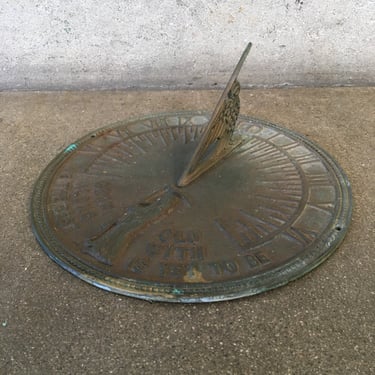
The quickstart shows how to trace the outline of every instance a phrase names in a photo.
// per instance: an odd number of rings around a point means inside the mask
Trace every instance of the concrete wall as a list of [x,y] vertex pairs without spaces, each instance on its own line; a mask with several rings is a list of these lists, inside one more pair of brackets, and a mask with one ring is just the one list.
[[57,89],[155,87],[206,87],[223,85],[248,41],[252,41],[254,46],[241,74],[241,82],[246,86],[374,84],[375,80],[375,0],[199,0],[0,0],[0,89]]

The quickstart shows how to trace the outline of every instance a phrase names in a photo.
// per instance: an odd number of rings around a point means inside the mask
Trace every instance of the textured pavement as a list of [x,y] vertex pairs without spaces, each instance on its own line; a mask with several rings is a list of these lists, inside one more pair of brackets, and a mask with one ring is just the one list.
[[35,240],[30,228],[29,205],[33,184],[42,170],[53,157],[76,139],[97,128],[134,116],[159,112],[195,109],[212,110],[220,91],[171,91],[0,93],[0,195],[2,206],[0,215],[0,374],[351,374],[371,374],[375,372],[374,343],[375,327],[375,258],[374,254],[375,180],[375,88],[326,88],[318,89],[243,90],[241,113],[274,122],[302,133],[328,151],[340,163],[352,183],[354,206],[353,219],[345,240],[336,252],[322,265],[304,277],[283,287],[260,295],[227,302],[188,305],[146,302],[106,292],[81,281],[59,267],[45,255]]

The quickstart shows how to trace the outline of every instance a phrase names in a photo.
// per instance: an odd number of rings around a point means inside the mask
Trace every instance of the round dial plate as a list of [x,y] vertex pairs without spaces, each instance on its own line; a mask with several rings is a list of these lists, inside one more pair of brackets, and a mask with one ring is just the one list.
[[184,112],[156,115],[118,123],[90,134],[69,146],[48,165],[36,183],[32,199],[32,226],[38,241],[50,257],[63,267],[82,279],[107,290],[144,299],[177,302],[201,302],[231,299],[256,294],[285,284],[301,276],[318,265],[331,254],[345,236],[351,214],[351,195],[349,182],[337,163],[323,150],[302,136],[278,126],[256,119],[240,115],[235,132],[246,141],[213,168],[185,187],[177,187],[176,182],[189,160],[210,117],[208,112]]

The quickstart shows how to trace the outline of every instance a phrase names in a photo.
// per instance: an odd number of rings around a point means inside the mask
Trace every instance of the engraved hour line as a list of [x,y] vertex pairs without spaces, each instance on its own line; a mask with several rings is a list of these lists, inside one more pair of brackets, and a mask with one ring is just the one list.
[[[265,188],[273,188],[277,187],[283,192],[291,191],[294,190],[298,190],[299,187],[302,192],[302,180],[295,178],[295,175],[289,175],[282,174],[284,175],[280,175],[274,176],[268,175],[262,176],[262,179],[256,181],[256,187],[260,188],[264,187]],[[282,184],[282,186],[279,185]]]
[[[295,142],[280,147],[281,149],[275,149],[275,145],[267,145],[255,147],[251,147],[252,151],[251,155],[250,160],[260,159],[269,159],[262,162],[262,165],[257,168],[263,170],[268,169],[272,169],[279,166],[282,167],[287,166],[291,162],[287,156],[282,151],[289,151],[299,146],[299,144]],[[310,153],[293,157],[294,160],[301,164],[307,164],[313,162],[320,161],[314,154]],[[271,158],[279,154],[285,156],[277,159]],[[275,135],[267,139],[267,143],[272,139],[278,135]],[[287,160],[289,161],[286,164],[281,162]],[[272,164],[268,167],[267,164]]]
[[284,173],[290,172],[289,173],[295,172],[295,175],[299,175],[298,171],[294,165],[293,165],[289,159],[287,163],[286,161],[287,159],[280,160],[274,159],[274,160],[267,162],[258,163],[255,167],[256,170],[259,170],[264,171],[265,174],[270,175]]
[[[278,215],[273,217],[284,221],[288,221],[282,215],[290,216],[290,211],[289,213],[285,213],[280,210],[279,210],[265,206],[261,205],[259,207],[260,210],[271,212],[272,215]],[[279,217],[280,216],[282,217]]]
[[278,130],[275,130],[275,133],[270,135],[269,137],[265,136],[264,136],[261,138],[267,141],[269,141],[279,136],[280,134]]
[[187,129],[186,127],[182,128],[184,129],[183,134],[184,135],[183,142],[185,144],[187,144],[188,135],[187,134]]
[[[147,152],[140,144],[142,140],[139,135],[135,135],[135,136],[127,138],[127,139],[115,144],[111,144],[100,156],[107,157],[111,157],[111,152],[115,153],[119,151],[127,158],[131,158],[138,154],[133,152],[136,150],[141,154],[146,154]],[[122,158],[121,160],[117,159],[120,162],[128,162]],[[153,144],[149,138],[146,139],[153,145]],[[99,159],[100,157],[96,158]],[[105,154],[108,153],[108,155]]]
[[299,163],[300,164],[308,164],[314,162],[319,162],[320,164],[320,160],[314,154],[310,153],[309,154],[299,155],[293,157],[293,159]]
[[271,150],[258,155],[251,154],[249,160],[255,160],[259,161],[264,164],[268,162],[277,161],[279,162],[288,160],[290,164],[291,163],[290,158],[285,154],[279,150]]
[[[274,193],[276,192],[278,197],[279,195],[280,192],[280,189],[276,188],[271,188],[268,186],[264,186],[260,185],[255,187],[255,191],[257,196],[259,192],[259,195],[270,196]],[[301,200],[303,195],[303,189],[298,186],[295,187],[297,188],[289,188],[286,191],[282,192],[282,196],[280,197],[286,197],[290,195],[299,198],[299,200]]]
[[192,138],[193,142],[194,141],[197,139],[198,131],[198,127],[196,126],[194,126],[194,132]]
[[254,147],[252,151],[252,155],[254,155],[254,157],[257,157],[269,154],[269,153],[273,153],[277,152],[281,153],[279,149],[275,148],[275,146],[274,145],[263,142],[263,143]]
[[267,201],[271,201],[272,206],[276,200],[277,204],[278,204],[278,208],[285,210],[289,210],[290,213],[293,212],[299,207],[300,203],[301,202],[297,202],[290,200],[282,200],[278,198],[264,197],[258,197],[256,198],[262,199],[267,202]]
[[263,219],[267,219],[267,220],[270,224],[275,225],[278,229],[287,223],[287,221],[277,218],[271,215],[270,215],[266,217],[268,218],[263,217],[265,218]]
[[237,153],[242,156],[245,155],[247,156],[247,160],[251,161],[254,160],[258,160],[262,161],[263,159],[267,160],[278,157],[283,156],[287,158],[287,156],[278,150],[273,149],[271,150],[264,150],[253,152],[253,150],[251,149],[247,149]]
[[[125,140],[122,142],[118,144],[118,148],[125,152],[129,154],[129,157],[132,157],[137,154],[136,153],[133,144],[130,142],[131,138],[130,138],[125,141]],[[138,148],[137,149],[138,151]]]
[[171,143],[178,141],[178,136],[176,139],[176,131],[175,131],[178,126],[171,126],[167,128],[166,127],[165,131],[167,134]]
[[273,157],[271,156],[278,154],[282,154],[279,150],[272,146],[265,143],[265,144],[258,147],[252,149],[251,156],[250,154],[251,159],[255,159],[264,157],[269,156]]
[[296,169],[289,169],[291,170],[274,171],[272,170],[262,173],[261,169],[259,173],[260,177],[256,180],[261,181],[273,182],[294,183],[292,182],[298,183],[302,185],[302,181],[301,177]]
[[147,144],[149,146],[153,146],[153,144],[151,140],[149,139],[148,134],[146,131],[145,133],[143,133],[139,134],[139,137],[142,142]]
[[153,145],[150,141],[145,135],[144,133],[138,133],[134,138],[137,142],[140,147],[140,145],[141,143],[144,148],[145,146],[144,150],[147,150],[148,148],[148,146],[152,146]]
[[265,140],[261,138],[255,137],[254,136],[254,141],[250,140],[249,147],[246,149],[250,149],[256,152],[265,148],[273,148],[274,150],[274,145],[273,145],[269,143]]
[[275,160],[280,161],[284,161],[289,160],[289,163],[291,163],[289,157],[279,150],[271,149],[273,150],[267,150],[260,153],[252,153],[250,154],[248,159],[249,161],[256,160],[260,161],[261,163],[265,163],[274,161]]
[[[272,210],[277,214],[286,216],[285,220],[271,216],[265,215],[268,217],[260,218],[254,216],[242,209],[238,209],[238,218],[235,220],[215,219],[214,221],[220,231],[224,233],[226,237],[233,241],[243,248],[249,246],[248,241],[256,241],[269,235],[274,232],[282,230],[284,225],[288,223],[288,218],[293,212],[288,214],[281,211]],[[273,218],[273,223],[269,220]],[[237,229],[243,229],[239,232]]]
[[287,194],[291,193],[302,192],[302,186],[301,181],[295,180],[290,182],[287,178],[286,180],[280,178],[280,179],[273,180],[269,179],[264,179],[264,178],[261,180],[256,182],[256,188],[260,189],[281,191],[280,190],[280,183],[284,189],[280,192]]
[[171,133],[174,141],[177,141],[178,137],[177,139],[176,133],[176,129],[177,131],[176,127],[171,127]]
[[264,173],[260,174],[260,178],[256,181],[262,182],[263,181],[268,182],[272,182],[276,183],[278,182],[286,184],[293,183],[299,184],[302,185],[302,181],[301,177],[296,169],[291,169],[293,170],[285,170],[276,172],[274,171],[268,171]]
[[[299,201],[301,198],[302,189],[297,189],[293,191],[290,189],[287,190],[289,191],[282,192],[282,196],[285,197],[290,197],[294,199],[297,198]],[[272,194],[273,192],[280,193],[280,191],[278,188],[266,187],[259,187],[257,190],[265,192],[269,192]]]
[[287,190],[284,188],[286,193],[291,192],[302,192],[302,186],[301,181],[294,181],[290,183],[288,179],[285,180],[281,179],[275,181],[262,179],[261,181],[257,182],[256,186],[259,188],[263,188],[272,190],[276,190],[280,191],[280,184],[284,187],[284,185],[288,184],[287,186]]
[[[112,157],[105,152],[111,152],[111,148],[116,147],[112,151],[122,153],[126,158],[120,160],[116,158],[117,161],[130,164],[127,158],[133,158],[136,154],[134,149],[141,153],[146,153],[146,150],[138,143],[142,140],[138,134],[114,145],[112,144],[105,149],[96,149],[101,152],[86,170],[86,173],[90,168],[92,172],[96,170],[101,174],[103,173],[100,164],[106,164],[106,162],[103,158],[108,160]],[[165,129],[159,129],[145,132],[141,134],[147,140],[150,145],[154,145],[155,141],[161,141],[163,145],[167,146],[169,143],[166,138],[164,132],[173,133],[172,126]],[[198,126],[191,126],[192,130],[189,135],[187,127],[181,128],[180,126],[179,130],[182,130],[182,134],[184,138],[183,142],[187,143],[192,139],[197,136],[198,130]],[[111,174],[113,176],[118,177],[120,176]],[[129,148],[132,148],[131,152]]]
[[332,210],[334,207],[335,206],[331,203],[315,203],[307,202],[307,206],[310,206],[315,208],[324,212],[328,212],[328,213],[332,214]]
[[297,142],[293,141],[294,142],[286,145],[281,146],[284,150],[289,151],[301,145]]
[[265,188],[279,186],[281,182],[282,183],[288,183],[288,190],[295,191],[302,191],[302,185],[300,180],[291,181],[287,180],[280,180],[282,179],[275,181],[266,180],[262,180],[262,182],[258,184],[258,186],[262,186],[267,187]]
[[279,226],[279,227],[284,225],[288,222],[272,215],[268,215],[270,216],[267,216],[267,218],[271,223],[271,221],[275,223],[275,225]]
[[267,234],[268,234],[275,230],[279,228],[273,224],[267,222],[259,218],[254,216],[242,209],[238,209],[240,210],[238,211],[251,221],[253,225],[253,228],[260,231],[259,233],[260,235]]
[[[107,170],[108,164],[102,157],[100,160],[96,161],[88,166],[85,170],[81,171],[87,175],[98,176],[112,176],[116,177],[117,176],[121,176],[123,179],[124,175],[121,173],[116,173],[110,172]],[[122,160],[121,161],[122,164],[130,164],[129,162]]]
[[252,149],[260,146],[265,144],[266,142],[261,138],[259,138],[255,136],[253,136],[249,141],[247,144],[247,149]]
[[[277,198],[286,199],[290,201],[296,202],[300,202],[302,198],[301,194],[284,193],[281,197],[277,194],[277,190],[276,193],[276,196]],[[272,195],[273,193],[274,195],[275,191],[265,191],[263,190],[266,195],[267,193],[267,196],[272,197]],[[257,193],[254,195],[258,196],[262,195]]]
[[[301,183],[301,179],[296,177],[296,175],[295,174],[285,175],[286,174],[278,175],[274,175],[268,174],[270,175],[264,175],[263,178],[264,181],[277,183],[279,182],[288,183],[297,183],[297,182]],[[261,186],[261,182],[260,182],[258,186]]]
[[157,139],[159,145],[160,143],[162,146],[166,146],[170,145],[171,141],[173,140],[171,136],[171,132],[170,128],[165,128],[161,129],[158,129],[155,133],[155,139]]
[[193,140],[193,135],[191,126],[188,127],[188,126],[185,127],[186,131],[186,137],[187,143]]
[[279,202],[278,205],[278,209],[283,210],[283,212],[284,212],[289,215],[289,217],[296,215],[298,207],[298,205],[293,206],[289,206],[283,202]]
[[102,155],[100,159],[100,161],[106,163],[106,165],[109,161],[109,163],[114,162],[122,162],[122,159],[119,159],[113,155],[110,154],[111,151],[109,151],[109,152]]
[[[280,187],[279,185],[274,183],[269,185],[265,184],[262,180],[262,183],[257,184],[257,188],[260,189],[268,191],[275,191],[280,192]],[[296,184],[287,187],[287,191],[286,189],[280,193],[284,194],[290,194],[294,195],[298,193],[302,193],[302,189],[301,185]],[[263,181],[267,183],[271,182],[269,181]]]
[[256,197],[258,198],[271,200],[272,201],[286,202],[295,203],[297,206],[301,201],[302,200],[301,196],[300,196],[296,198],[285,195],[283,197],[277,196],[279,195],[274,196],[274,197],[270,195],[266,196],[258,193],[256,193]]
[[[281,179],[288,182],[289,178],[293,178],[296,180],[302,181],[301,180],[300,174],[299,174],[297,169],[292,167],[289,169],[283,169],[281,172],[280,170],[276,171],[272,170],[268,170],[261,174],[262,175],[267,176],[267,179],[272,180],[279,180]],[[262,171],[262,169],[260,168],[255,168],[258,170]],[[275,177],[273,178],[268,178],[270,177]]]
[[300,195],[299,198],[300,199],[290,198],[286,196],[282,198],[279,196],[271,197],[273,196],[267,196],[257,193],[256,196],[258,198],[270,200],[274,202],[274,201],[287,202],[294,203],[298,205],[301,202],[302,198]]
[[121,159],[121,163],[122,162],[129,164],[130,163],[126,160],[133,157],[134,155],[128,150],[123,147],[123,144],[121,144],[116,147],[116,152],[120,153],[120,154],[127,159]]
[[[105,154],[114,146],[112,145],[110,145],[110,146],[102,150],[100,154],[97,154],[97,157],[92,160],[90,165],[87,166],[84,171],[86,172],[90,169],[93,168],[97,168],[98,164],[107,164],[105,163],[107,162],[103,161],[103,156],[104,158],[109,157]],[[121,147],[125,144],[122,142],[121,142],[117,144],[116,150],[119,150],[125,153],[127,153],[130,157],[134,156],[127,150],[125,150]],[[121,160],[122,163],[125,160]]]
[[259,145],[264,143],[265,142],[258,139],[252,138],[246,144],[247,147],[240,153],[246,153],[252,150]]
[[[157,129],[143,132],[143,133],[134,135],[120,142],[114,145],[112,144],[105,149],[102,148],[94,150],[101,152],[91,164],[85,171],[86,173],[90,170],[96,174],[100,175],[104,174],[118,178],[122,177],[122,175],[103,173],[103,169],[106,165],[107,161],[111,159],[111,150],[113,147],[113,153],[122,153],[125,157],[125,159],[119,159],[113,156],[112,159],[129,164],[132,162],[126,160],[133,157],[138,153],[134,153],[135,149],[141,153],[145,153],[146,151],[139,143],[146,139],[148,144],[153,145],[155,144],[155,140],[161,142],[166,146],[168,142],[163,131],[175,138],[173,131],[175,127],[169,127],[164,129]],[[188,143],[191,137],[192,140],[197,137],[200,127],[191,125],[189,133],[187,127],[179,127],[178,131],[184,136],[184,143]]]
[[302,246],[306,246],[314,240],[318,234],[318,233],[314,231],[310,231],[299,229],[301,228],[290,227],[286,231],[282,232],[287,236],[294,239],[295,240],[302,244]]
[[88,144],[84,144],[76,151],[85,154],[92,154],[96,156],[99,151],[100,154],[103,150],[103,147],[101,146],[90,143],[86,143]]
[[[278,165],[279,164],[285,166],[288,164],[290,165],[291,163],[289,159],[286,156],[278,154],[279,155],[273,155],[267,156],[266,155],[264,159],[258,157],[257,163],[258,161],[258,165],[257,169],[263,169],[260,167],[264,166],[265,168],[268,167],[273,167]],[[256,160],[256,158],[252,158],[248,160],[251,161]],[[289,161],[288,162],[288,163],[285,162]]]
[[293,174],[298,175],[297,169],[293,166],[289,160],[288,163],[284,163],[285,160],[274,160],[271,162],[263,162],[261,165],[260,163],[254,168],[257,170],[264,171],[264,174],[270,175],[269,174],[273,175],[275,173],[279,174],[282,173],[295,173]]
[[160,140],[160,133],[159,135],[160,129],[155,129],[149,132],[148,133],[153,143],[157,145]]
[[292,173],[288,172],[289,173],[279,174],[265,174],[261,176],[260,177],[256,182],[258,186],[262,186],[263,184],[264,183],[269,184],[273,184],[273,186],[276,186],[281,183],[289,187],[293,187],[302,186],[302,182],[300,177],[295,175],[297,174],[296,173]]
[[158,135],[159,133],[160,139],[161,140],[163,145],[166,146],[168,146],[169,143],[164,136],[162,129],[159,129],[157,133]]
[[[121,138],[117,133],[112,130],[102,135],[103,138],[107,143],[109,140],[111,145],[119,143],[123,141],[124,140],[122,136]],[[95,143],[96,140],[94,138],[93,142]]]
[[152,132],[151,131],[149,132],[145,132],[144,135],[147,139],[149,144],[151,145],[149,146],[154,146],[154,142],[152,138],[151,137]]
[[314,186],[323,186],[321,187],[328,186],[333,186],[330,180],[327,175],[321,174],[311,174],[305,173],[305,175],[309,183],[309,185]]
[[169,145],[175,142],[175,139],[173,133],[172,127],[167,127],[169,128],[164,129],[163,133],[166,138],[166,141],[168,144]]
[[228,224],[228,223],[224,224],[220,219],[213,220],[221,233],[222,232],[225,236],[227,238],[232,242],[233,242],[242,249],[244,248],[249,241],[254,241],[258,240],[255,238],[253,233],[249,232],[245,233],[247,234],[240,233],[235,229],[237,228],[233,228],[237,222]]
[[125,175],[121,174],[107,173],[109,172],[105,171],[101,168],[98,168],[101,166],[95,166],[91,168],[89,169],[91,170],[83,171],[83,173],[87,176],[96,177],[100,176],[100,177],[104,176],[106,177],[115,178],[124,179]]
[[267,204],[266,205],[270,204],[274,205],[276,201],[277,205],[277,208],[286,212],[289,216],[294,214],[298,208],[300,203],[300,202],[295,201],[291,200],[283,200],[278,197],[272,198],[273,197],[268,197],[256,195],[256,199],[262,201],[263,199],[263,204]]
[[173,126],[169,128],[170,136],[172,141],[175,142],[180,142],[179,131],[178,132],[179,126]]
[[216,219],[214,221],[217,226],[222,233],[230,240],[238,245],[242,250],[246,250],[251,244],[249,243],[252,241],[258,241],[263,238],[267,236],[279,228],[272,224],[266,222],[249,214],[245,215],[243,212],[239,211],[241,215],[234,221],[230,220]]
[[145,154],[147,153],[145,149],[144,149],[140,146],[139,141],[140,140],[138,136],[134,136],[136,137],[131,137],[126,141],[128,142],[135,147],[142,153]]

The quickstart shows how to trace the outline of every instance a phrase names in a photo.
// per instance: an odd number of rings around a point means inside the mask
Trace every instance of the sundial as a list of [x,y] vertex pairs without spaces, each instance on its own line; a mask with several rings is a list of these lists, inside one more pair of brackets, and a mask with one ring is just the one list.
[[240,114],[240,86],[237,77],[250,49],[248,44],[213,112],[194,111],[157,114],[124,121],[91,133],[70,145],[50,162],[37,181],[33,192],[31,208],[33,230],[39,243],[47,254],[62,267],[82,279],[105,290],[148,300],[178,302],[207,302],[231,299],[252,295],[284,285],[315,268],[333,252],[344,238],[351,216],[351,194],[349,181],[335,160],[321,148],[301,135],[277,125]]

